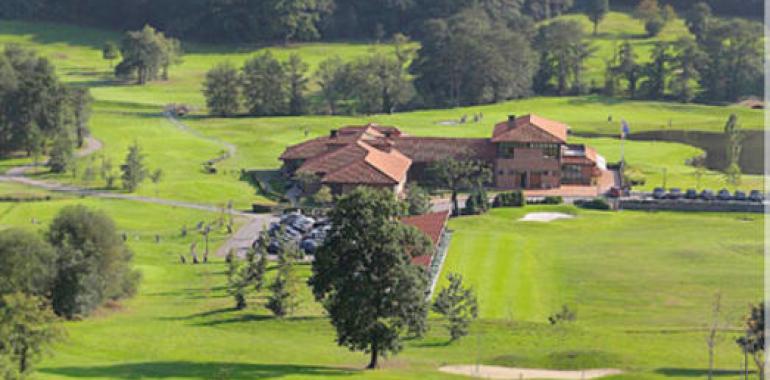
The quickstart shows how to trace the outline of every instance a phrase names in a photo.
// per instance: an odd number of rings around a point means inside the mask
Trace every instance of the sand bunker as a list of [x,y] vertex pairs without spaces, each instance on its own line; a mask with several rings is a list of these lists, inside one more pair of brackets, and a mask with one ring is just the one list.
[[592,379],[607,376],[621,374],[622,370],[614,369],[563,370],[534,369],[518,368],[486,365],[452,365],[439,368],[441,372],[487,379],[505,379],[512,380],[535,379],[576,380]]
[[575,216],[568,214],[556,212],[535,212],[533,213],[529,213],[519,220],[521,221],[532,222],[549,222],[554,220],[563,219],[571,219]]

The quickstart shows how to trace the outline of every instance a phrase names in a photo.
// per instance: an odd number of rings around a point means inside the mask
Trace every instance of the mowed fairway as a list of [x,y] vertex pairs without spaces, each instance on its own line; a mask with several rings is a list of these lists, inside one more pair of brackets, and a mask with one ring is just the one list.
[[[264,200],[240,175],[241,169],[276,169],[281,165],[277,158],[287,145],[295,144],[308,138],[328,134],[330,129],[345,125],[372,122],[395,125],[414,135],[443,136],[488,137],[494,124],[512,114],[520,115],[534,113],[570,124],[574,132],[617,136],[621,119],[628,120],[633,132],[666,129],[719,132],[730,113],[736,113],[744,129],[761,129],[763,125],[762,111],[743,108],[611,99],[598,96],[566,97],[541,97],[473,107],[405,112],[391,115],[365,115],[354,117],[316,116],[224,119],[205,117],[205,103],[200,92],[205,72],[219,62],[228,61],[238,65],[263,49],[251,46],[216,46],[187,43],[184,63],[171,69],[171,81],[138,86],[115,81],[111,75],[109,63],[101,59],[99,47],[106,41],[121,39],[119,34],[100,30],[55,24],[2,21],[0,25],[0,43],[16,43],[35,49],[52,60],[64,82],[91,87],[96,100],[91,127],[94,136],[104,143],[103,151],[93,157],[80,159],[77,175],[44,176],[59,181],[97,188],[105,185],[98,175],[87,178],[84,174],[90,166],[98,174],[102,155],[111,159],[114,169],[122,162],[128,146],[136,141],[143,147],[150,169],[163,169],[164,177],[158,186],[146,182],[138,191],[140,195],[221,205],[232,199],[238,208],[245,208],[254,200]],[[667,185],[685,188],[695,186],[694,168],[685,165],[686,160],[703,152],[682,144],[656,144],[628,141],[626,145],[626,158],[629,166],[642,172],[647,180],[643,190],[662,185],[663,170],[668,171]],[[390,45],[374,45],[362,43],[315,43],[269,48],[281,60],[296,52],[314,69],[326,56],[337,55],[347,60],[366,55],[374,51],[393,49]],[[607,19],[600,35],[593,38],[595,44],[603,46],[626,37],[622,25],[629,24],[640,30],[642,24],[621,13],[612,13]],[[161,116],[164,106],[171,103],[187,103],[199,110],[194,115],[183,120],[193,130],[182,130]],[[610,139],[577,139],[573,140],[593,145],[612,162],[619,159],[619,143]],[[236,148],[235,155],[218,164],[218,174],[204,174],[202,163],[228,150],[229,143]],[[731,188],[718,172],[706,172],[702,179],[702,186]],[[442,123],[478,113],[485,115],[481,122],[447,126]],[[746,175],[738,187],[745,190],[762,187],[762,177]],[[673,23],[662,36],[669,40],[682,33],[683,27]],[[32,160],[16,158],[0,162],[0,171]],[[633,39],[633,43],[649,44],[650,40]],[[580,19],[586,17],[573,15],[565,17]],[[312,92],[316,81],[310,80]],[[597,54],[606,54],[604,47]]]
[[[54,196],[52,201],[0,204],[0,228],[18,227],[43,230],[62,206],[80,204],[106,211],[126,235],[144,278],[138,295],[82,321],[67,322],[68,337],[37,368],[37,379],[463,379],[436,371],[442,364],[483,364],[570,369],[615,367],[626,371],[616,379],[688,379],[705,376],[707,367],[706,331],[713,295],[721,290],[724,306],[716,360],[721,379],[739,379],[742,357],[734,342],[747,306],[762,299],[762,219],[760,215],[621,212],[592,212],[564,206],[493,210],[489,215],[452,219],[453,240],[443,274],[459,271],[478,293],[481,313],[469,336],[450,345],[441,319],[432,314],[426,338],[406,340],[403,353],[385,361],[382,371],[363,371],[368,356],[337,347],[333,329],[307,288],[301,285],[299,308],[294,316],[279,321],[263,307],[267,291],[250,296],[248,309],[237,312],[227,290],[224,260],[214,257],[208,265],[181,265],[178,255],[188,253],[192,242],[202,249],[202,236],[192,229],[199,221],[214,221],[221,215],[129,201],[71,198],[10,184],[0,184],[0,196]],[[89,167],[98,171],[103,156],[117,169],[134,140],[142,146],[149,169],[163,169],[164,177],[158,186],[145,181],[138,195],[224,206],[231,199],[239,209],[263,198],[240,175],[242,169],[278,169],[278,157],[286,146],[329,133],[330,128],[369,122],[396,125],[411,135],[489,137],[494,124],[511,114],[535,113],[570,124],[574,132],[606,136],[597,138],[571,137],[571,141],[593,145],[612,162],[620,158],[618,135],[620,119],[628,120],[633,132],[667,129],[720,132],[729,113],[737,113],[744,129],[763,129],[763,112],[741,108],[611,99],[598,96],[533,98],[483,106],[350,117],[319,116],[221,119],[207,117],[200,89],[205,71],[223,60],[239,65],[262,48],[254,46],[214,46],[185,43],[184,63],[171,69],[171,80],[141,87],[114,81],[99,49],[105,41],[121,39],[118,33],[54,24],[0,21],[0,43],[19,43],[51,58],[64,82],[91,87],[96,101],[90,130],[105,145],[99,153],[79,160],[77,175],[36,174],[40,178],[101,188],[105,181],[83,176]],[[661,185],[665,169],[668,187],[695,187],[694,169],[684,163],[703,151],[677,143],[627,141],[625,159],[648,180],[643,190]],[[591,80],[603,70],[601,59],[616,42],[632,37],[641,60],[654,41],[638,37],[642,24],[622,13],[611,13],[594,39],[601,56],[588,62]],[[315,43],[268,48],[282,60],[294,51],[313,67],[331,54],[350,59],[392,47],[359,43]],[[161,116],[164,105],[185,102],[198,110],[181,121],[191,129],[180,128]],[[558,211],[574,214],[577,218],[546,223],[524,223],[517,220],[531,211]],[[578,311],[577,322],[551,327],[546,318],[566,304]],[[219,164],[217,174],[205,174],[200,164],[227,151],[231,143],[236,154]],[[701,179],[701,187],[725,187],[721,173],[709,171]],[[667,27],[661,38],[672,40],[685,33],[680,21]],[[482,112],[482,121],[453,126],[443,123]],[[744,176],[740,188],[762,188],[761,176]],[[32,160],[23,158],[0,160],[0,172]],[[212,251],[228,238],[221,230],[212,234]],[[308,264],[298,268],[303,282],[310,274]],[[565,16],[586,22],[584,15]],[[182,237],[183,225],[191,231]]]
[[[195,240],[202,244],[202,236],[192,231],[182,238],[180,226],[215,220],[219,214],[119,201],[60,198],[50,202],[0,203],[0,227],[44,228],[63,205],[80,204],[106,211],[126,234],[144,279],[137,297],[100,311],[86,320],[66,323],[69,338],[38,366],[38,379],[188,379],[319,378],[352,379],[457,378],[436,371],[442,364],[470,364],[478,360],[485,364],[554,368],[620,368],[628,372],[618,378],[688,378],[706,373],[705,337],[711,297],[718,289],[723,293],[724,309],[716,366],[728,370],[739,370],[740,354],[733,342],[748,304],[761,299],[762,223],[760,215],[589,212],[565,206],[529,207],[522,209],[497,209],[484,216],[455,219],[449,223],[454,234],[444,273],[458,270],[479,294],[481,316],[468,337],[450,345],[441,320],[432,315],[429,334],[423,339],[406,341],[404,353],[385,361],[382,371],[362,371],[367,357],[335,346],[332,327],[304,286],[300,293],[301,304],[295,316],[283,320],[273,319],[264,307],[266,292],[251,296],[247,310],[235,311],[226,290],[225,264],[217,257],[210,265],[180,265],[178,258]],[[575,219],[544,223],[517,222],[520,217],[531,211],[557,211],[575,214]],[[545,318],[557,310],[565,303],[578,310],[577,322],[551,327]],[[2,186],[0,195],[18,192],[17,186]],[[219,230],[212,240],[216,247],[225,237]],[[302,280],[309,276],[309,266],[299,267]],[[155,233],[161,236],[160,244],[154,241]],[[724,378],[741,378],[738,372]]]
[[[444,272],[460,272],[477,288],[481,302],[481,315],[486,318],[543,321],[563,304],[578,307],[580,321],[589,325],[622,328],[695,328],[705,326],[709,316],[707,307],[714,293],[721,290],[726,307],[726,320],[736,323],[747,300],[761,297],[762,219],[760,215],[583,211],[568,206],[544,207],[494,210],[486,216],[452,219],[449,227],[455,231]],[[544,223],[519,221],[526,213],[544,210],[576,214],[575,218]]]

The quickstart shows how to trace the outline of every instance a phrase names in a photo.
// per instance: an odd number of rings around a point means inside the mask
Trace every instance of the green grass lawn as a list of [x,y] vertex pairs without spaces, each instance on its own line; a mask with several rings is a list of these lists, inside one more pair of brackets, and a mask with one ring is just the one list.
[[[225,289],[224,263],[219,259],[208,265],[180,265],[178,259],[200,235],[179,236],[181,227],[215,219],[217,214],[117,200],[77,199],[57,196],[50,202],[0,203],[0,227],[43,228],[63,205],[78,203],[105,210],[127,234],[144,279],[138,296],[85,320],[67,323],[69,339],[38,367],[42,379],[232,379],[275,378],[460,379],[435,371],[442,363],[481,363],[556,368],[619,367],[627,371],[622,379],[687,378],[704,376],[706,365],[705,329],[712,294],[721,289],[725,304],[724,325],[736,329],[748,304],[761,298],[762,220],[760,215],[621,212],[613,213],[583,211],[564,206],[545,208],[577,214],[577,218],[545,224],[528,224],[517,221],[524,213],[538,208],[495,210],[489,215],[451,220],[450,226],[455,232],[445,271],[459,271],[479,292],[482,319],[473,325],[471,336],[452,345],[435,316],[426,339],[407,341],[404,353],[386,362],[384,371],[361,372],[367,357],[336,347],[330,325],[306,288],[301,293],[302,304],[296,316],[282,321],[271,318],[263,307],[265,293],[251,297],[249,309],[235,312]],[[763,129],[763,112],[741,108],[618,100],[594,96],[528,99],[475,107],[353,117],[322,116],[226,119],[203,117],[200,83],[206,69],[226,59],[238,65],[259,47],[186,44],[185,64],[171,70],[171,81],[142,87],[115,83],[109,77],[109,64],[99,58],[102,42],[121,38],[117,33],[61,25],[0,21],[0,44],[17,41],[50,56],[66,82],[92,86],[96,100],[91,130],[105,144],[102,152],[78,162],[78,176],[39,174],[42,178],[101,187],[104,181],[83,179],[87,167],[99,168],[102,155],[109,158],[116,169],[135,140],[144,148],[149,169],[161,168],[166,175],[157,188],[147,181],[137,192],[142,195],[215,204],[233,200],[239,209],[260,198],[252,187],[239,179],[241,169],[276,169],[280,164],[276,159],[285,146],[328,133],[330,128],[372,121],[396,125],[412,135],[489,137],[494,123],[506,119],[508,114],[534,113],[568,123],[578,133],[617,135],[621,118],[629,121],[633,132],[670,128],[720,132],[729,113],[737,113],[744,129]],[[660,185],[665,167],[668,186],[695,187],[695,175],[684,162],[702,151],[684,144],[628,141],[625,147],[626,160],[646,177],[648,189]],[[351,43],[320,43],[271,48],[280,59],[295,50],[312,66],[333,53],[349,59],[369,53],[370,45]],[[615,12],[604,21],[595,42],[604,53],[615,40],[630,38],[643,49],[651,42],[638,37],[641,23]],[[184,121],[194,130],[181,130],[159,115],[165,103],[185,102],[202,108]],[[721,333],[716,364],[723,369],[738,370],[741,357],[733,341],[737,331]],[[620,158],[618,139],[575,137],[571,140],[593,145],[612,162]],[[577,323],[551,327],[545,318],[566,303],[578,309]],[[201,163],[222,153],[227,142],[236,145],[236,155],[218,165],[218,174],[203,174]],[[437,124],[482,111],[483,121],[455,126]],[[46,194],[16,185],[0,184],[0,195],[24,193]],[[724,187],[718,172],[705,173],[701,186]],[[23,158],[0,160],[0,172],[31,160]],[[760,176],[744,176],[743,188],[761,188]],[[679,23],[668,26],[662,36],[672,39],[684,30]],[[213,237],[216,246],[226,238],[220,230]],[[308,266],[299,268],[304,278],[309,274]],[[723,377],[739,379],[739,373]]]
[[[443,363],[481,363],[554,368],[619,367],[629,372],[617,378],[686,378],[703,375],[706,365],[705,329],[711,296],[720,289],[724,298],[724,329],[736,329],[748,304],[761,298],[762,220],[760,215],[621,212],[592,212],[561,206],[493,210],[489,215],[451,220],[450,228],[455,231],[444,272],[459,271],[479,294],[481,319],[473,325],[471,335],[457,343],[447,344],[448,336],[435,316],[431,318],[431,330],[424,339],[407,341],[403,353],[386,361],[382,371],[364,372],[365,354],[351,353],[335,345],[333,331],[306,287],[300,292],[301,305],[296,315],[285,320],[273,319],[262,305],[265,294],[251,296],[247,310],[234,311],[225,290],[225,265],[219,257],[207,265],[180,265],[177,256],[202,237],[194,232],[181,238],[180,227],[217,218],[216,214],[120,201],[76,199],[60,199],[49,202],[14,204],[0,203],[0,229],[16,225],[41,230],[64,205],[79,203],[105,211],[116,220],[119,230],[126,232],[143,280],[137,297],[101,310],[85,321],[67,322],[68,338],[38,368],[38,379],[155,379],[348,378],[395,379],[412,378],[441,379],[456,378],[435,371]],[[738,331],[720,332],[717,367],[737,371],[740,355],[732,340]],[[543,210],[573,213],[577,218],[544,224],[517,222],[526,212]],[[578,310],[577,322],[553,327],[545,319],[564,303]],[[226,237],[218,230],[213,239],[216,245]],[[310,273],[307,266],[298,269],[304,279]],[[162,236],[159,245],[154,242],[155,234]],[[662,239],[661,231],[671,232]],[[40,224],[29,224],[34,217]]]
[[[575,132],[608,135],[618,135],[620,119],[628,120],[633,132],[672,128],[703,131],[721,131],[729,113],[737,113],[744,129],[762,129],[762,111],[733,107],[723,107],[657,102],[628,101],[594,96],[553,98],[543,97],[458,109],[431,110],[355,117],[327,117],[321,116],[220,119],[203,117],[203,100],[200,93],[201,81],[206,70],[222,60],[239,64],[258,51],[260,47],[244,46],[185,44],[187,53],[183,65],[172,68],[170,81],[140,86],[118,83],[110,78],[109,62],[101,60],[100,48],[104,41],[120,39],[120,34],[100,30],[55,24],[2,21],[0,25],[0,43],[19,43],[36,49],[52,59],[64,81],[91,86],[96,100],[91,128],[94,135],[105,143],[104,151],[95,157],[80,160],[77,177],[43,175],[43,177],[93,187],[104,186],[103,180],[82,178],[86,170],[90,166],[98,172],[102,155],[111,159],[115,169],[122,162],[128,145],[136,141],[143,146],[149,167],[162,169],[165,177],[157,187],[147,182],[138,190],[139,194],[207,203],[222,203],[233,200],[238,208],[245,208],[253,201],[264,201],[249,184],[240,180],[240,169],[274,169],[280,166],[277,157],[286,146],[304,140],[306,129],[310,138],[324,134],[330,129],[347,124],[359,124],[371,121],[396,125],[413,135],[485,137],[490,135],[493,124],[513,114],[535,113],[568,123]],[[627,142],[627,158],[631,166],[643,172],[647,178],[647,187],[653,187],[662,182],[662,169],[667,168],[669,184],[688,188],[695,181],[684,161],[700,152],[685,145]],[[279,59],[297,51],[313,67],[331,54],[350,59],[367,54],[374,49],[391,49],[388,45],[373,46],[361,43],[317,43],[270,48]],[[611,41],[634,37],[641,33],[641,24],[625,14],[612,12],[603,23],[600,35],[594,38],[596,45],[606,45]],[[180,130],[159,115],[165,104],[187,102],[199,108],[197,116],[184,121],[198,132]],[[226,149],[224,142],[235,144],[238,150],[235,156],[219,164],[219,173],[212,175],[203,173],[201,163],[219,155]],[[619,156],[612,140],[579,139],[596,147],[611,160]],[[485,116],[481,122],[455,126],[442,126],[437,123],[479,112]],[[660,38],[671,39],[684,31],[678,21],[667,28]],[[719,173],[709,172],[704,185],[724,187]],[[761,177],[744,176],[743,189],[761,187]],[[0,171],[31,160],[18,158],[0,161]],[[577,19],[589,26],[583,15],[563,16]],[[633,41],[643,46],[651,41],[635,37]]]

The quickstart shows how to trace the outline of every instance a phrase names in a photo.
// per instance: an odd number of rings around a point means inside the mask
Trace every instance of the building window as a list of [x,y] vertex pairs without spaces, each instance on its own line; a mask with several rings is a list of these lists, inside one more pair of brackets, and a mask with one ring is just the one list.
[[563,169],[563,178],[570,179],[580,179],[582,178],[582,174],[581,167],[577,165],[564,165],[562,169]]

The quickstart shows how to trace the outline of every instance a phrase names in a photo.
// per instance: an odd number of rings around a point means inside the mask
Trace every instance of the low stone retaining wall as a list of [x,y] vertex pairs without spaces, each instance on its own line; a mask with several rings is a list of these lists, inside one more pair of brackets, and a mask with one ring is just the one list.
[[712,212],[733,212],[760,213],[764,213],[764,205],[760,203],[748,202],[724,201],[675,200],[655,200],[647,199],[643,200],[635,199],[621,199],[618,203],[618,209],[637,210],[664,211]]

